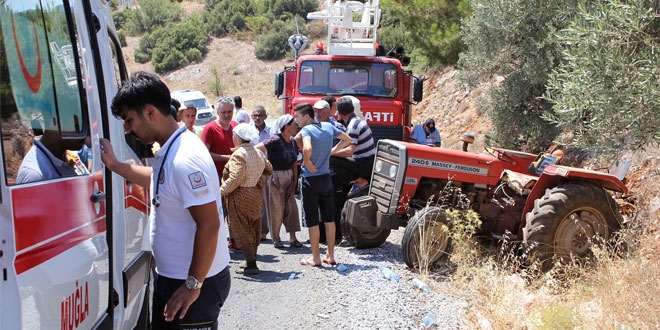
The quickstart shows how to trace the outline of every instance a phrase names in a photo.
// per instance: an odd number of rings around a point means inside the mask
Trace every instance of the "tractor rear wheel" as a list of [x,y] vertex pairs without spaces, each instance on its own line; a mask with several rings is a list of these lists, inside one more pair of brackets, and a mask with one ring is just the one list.
[[425,207],[413,216],[406,227],[402,241],[402,249],[403,261],[408,267],[422,270],[426,269],[445,257],[446,257],[450,246],[450,228],[445,211],[438,207]]
[[582,259],[591,257],[591,245],[601,243],[609,239],[613,232],[619,228],[622,221],[622,217],[614,200],[603,188],[589,183],[579,182],[572,182],[551,189],[547,189],[544,196],[534,201],[534,207],[532,211],[526,214],[526,222],[523,232],[523,241],[526,246],[530,260],[539,262],[543,271],[550,270],[555,260],[562,262],[568,261],[572,256]]
[[[341,213],[341,232],[345,240],[358,249],[365,249],[378,247],[387,240],[391,232],[391,229],[384,229],[373,226],[367,229],[363,228],[358,228],[350,225],[346,218],[348,203],[345,203]],[[365,196],[368,192],[366,189],[361,192],[351,198]]]

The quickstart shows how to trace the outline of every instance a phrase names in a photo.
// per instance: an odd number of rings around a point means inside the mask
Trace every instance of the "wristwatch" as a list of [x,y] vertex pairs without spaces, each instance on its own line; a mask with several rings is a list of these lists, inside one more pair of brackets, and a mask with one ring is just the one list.
[[189,275],[186,280],[185,283],[187,289],[192,290],[200,289],[202,286],[203,282],[199,281],[198,279],[191,275]]

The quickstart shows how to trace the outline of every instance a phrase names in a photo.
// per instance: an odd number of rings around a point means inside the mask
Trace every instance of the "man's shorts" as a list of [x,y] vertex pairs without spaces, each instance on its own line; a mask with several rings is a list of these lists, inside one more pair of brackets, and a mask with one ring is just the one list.
[[329,174],[306,177],[301,176],[300,181],[302,193],[302,208],[303,212],[302,221],[304,227],[313,227],[319,225],[319,221],[326,222],[334,222],[334,198],[331,178]]

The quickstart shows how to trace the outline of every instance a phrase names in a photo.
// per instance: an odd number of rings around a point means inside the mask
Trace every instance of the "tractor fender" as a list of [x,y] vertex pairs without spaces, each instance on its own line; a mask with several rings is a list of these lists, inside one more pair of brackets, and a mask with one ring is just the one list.
[[535,183],[527,198],[523,212],[518,237],[522,239],[522,228],[524,228],[526,223],[525,219],[525,215],[533,209],[534,205],[534,201],[542,197],[545,193],[546,189],[550,189],[558,186],[559,184],[570,181],[583,181],[603,188],[612,191],[623,193],[627,193],[628,189],[622,181],[615,176],[610,174],[591,170],[565,166],[559,165],[548,165]]

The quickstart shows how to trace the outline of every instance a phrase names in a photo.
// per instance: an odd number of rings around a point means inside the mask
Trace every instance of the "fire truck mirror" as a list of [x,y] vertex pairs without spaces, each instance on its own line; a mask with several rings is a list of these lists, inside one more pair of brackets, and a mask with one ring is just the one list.
[[423,96],[423,79],[417,77],[413,77],[413,101],[415,102],[419,102],[422,100]]
[[279,97],[283,94],[284,88],[284,72],[277,72],[275,76],[275,89],[274,94],[278,97]]

